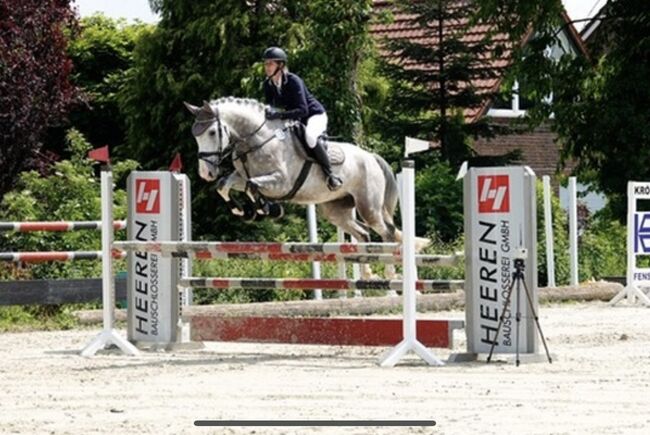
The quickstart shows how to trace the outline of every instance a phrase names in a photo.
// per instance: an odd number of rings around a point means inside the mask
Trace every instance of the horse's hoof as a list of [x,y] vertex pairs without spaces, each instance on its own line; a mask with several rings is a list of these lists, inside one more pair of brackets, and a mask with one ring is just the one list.
[[238,202],[234,200],[228,200],[230,201],[226,201],[226,204],[233,215],[238,216],[243,216],[244,212]]
[[284,214],[284,210],[282,205],[274,202],[269,204],[269,217],[276,219],[281,218]]
[[257,215],[262,216],[266,216],[270,215],[270,207],[268,203],[264,202],[264,203],[258,205],[258,207],[256,211]]

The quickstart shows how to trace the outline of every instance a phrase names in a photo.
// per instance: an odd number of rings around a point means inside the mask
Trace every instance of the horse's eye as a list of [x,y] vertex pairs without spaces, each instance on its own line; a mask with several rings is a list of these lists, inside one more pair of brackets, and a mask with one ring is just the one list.
[[210,136],[215,136],[216,133],[215,130],[210,130],[209,133]]

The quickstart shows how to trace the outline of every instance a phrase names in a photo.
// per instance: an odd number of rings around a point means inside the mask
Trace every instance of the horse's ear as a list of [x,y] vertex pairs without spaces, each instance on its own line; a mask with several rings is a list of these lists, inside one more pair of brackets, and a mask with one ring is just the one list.
[[209,102],[204,100],[203,103],[203,105],[201,109],[202,110],[205,112],[212,113],[210,114],[215,114],[215,113],[211,106]]
[[196,116],[200,111],[202,109],[189,103],[184,101],[183,103],[188,110],[189,111]]

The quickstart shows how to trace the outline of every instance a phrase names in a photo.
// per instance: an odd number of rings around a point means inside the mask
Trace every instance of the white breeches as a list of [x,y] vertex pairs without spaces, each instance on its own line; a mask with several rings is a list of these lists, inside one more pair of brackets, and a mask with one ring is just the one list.
[[306,128],[306,139],[307,143],[310,148],[314,148],[316,145],[318,137],[324,133],[327,129],[328,118],[326,113],[312,115],[307,121]]

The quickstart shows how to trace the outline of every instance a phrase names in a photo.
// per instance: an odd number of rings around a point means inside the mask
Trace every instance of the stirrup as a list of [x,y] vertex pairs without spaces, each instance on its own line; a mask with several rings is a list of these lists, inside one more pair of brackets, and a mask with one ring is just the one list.
[[330,174],[327,179],[327,185],[329,190],[331,191],[335,191],[339,189],[342,186],[343,182],[340,178],[332,174]]

